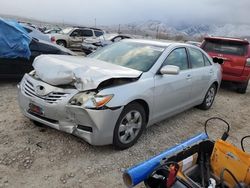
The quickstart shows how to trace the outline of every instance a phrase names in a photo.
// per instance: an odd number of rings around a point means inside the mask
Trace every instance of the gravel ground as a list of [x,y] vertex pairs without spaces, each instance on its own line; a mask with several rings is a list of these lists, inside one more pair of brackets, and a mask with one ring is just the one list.
[[[124,187],[122,179],[122,170],[140,162],[194,135],[202,131],[205,120],[213,116],[218,116],[223,118],[229,122],[232,128],[230,137],[230,141],[239,147],[240,138],[250,133],[250,90],[244,95],[236,93],[227,86],[220,90],[213,106],[210,110],[204,111],[194,108],[159,123],[151,127],[146,130],[137,144],[131,148],[124,151],[115,151],[112,146],[98,147],[94,147],[71,135],[46,127],[37,127],[21,114],[16,99],[17,93],[16,82],[10,82],[2,81],[0,84],[0,181],[0,187],[85,187],[89,188],[100,187]],[[217,132],[216,127],[211,131]],[[249,143],[246,148],[250,151]],[[142,184],[137,187],[143,187]]]

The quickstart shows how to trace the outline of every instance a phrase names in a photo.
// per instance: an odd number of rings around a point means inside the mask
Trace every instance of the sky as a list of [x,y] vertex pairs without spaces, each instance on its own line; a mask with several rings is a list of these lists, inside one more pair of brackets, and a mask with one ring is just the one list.
[[69,23],[83,25],[95,25],[95,19],[97,25],[110,25],[123,24],[151,20],[157,20],[174,25],[178,25],[180,23],[203,23],[207,24],[214,23],[224,24],[228,23],[237,24],[250,24],[250,0],[0,0],[0,14],[3,14],[19,16],[36,19],[44,21],[54,22]]

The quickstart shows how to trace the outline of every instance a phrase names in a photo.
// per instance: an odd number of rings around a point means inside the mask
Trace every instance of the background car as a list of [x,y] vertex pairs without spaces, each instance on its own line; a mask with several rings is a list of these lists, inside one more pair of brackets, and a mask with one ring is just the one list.
[[37,57],[33,64],[35,71],[31,74],[26,74],[20,84],[18,97],[20,108],[26,117],[54,128],[77,136],[94,145],[100,145],[113,144],[116,148],[123,149],[130,147],[137,141],[146,127],[197,105],[202,109],[209,109],[212,105],[221,80],[221,68],[219,64],[214,64],[205,52],[200,48],[190,45],[178,43],[169,43],[156,41],[127,39],[107,46],[93,53],[87,58],[82,58],[70,56],[56,56],[50,55]]
[[224,62],[222,66],[223,70],[223,75],[222,80],[225,81],[229,81],[235,83],[237,87],[237,92],[240,93],[246,93],[250,77],[250,52],[249,41],[235,38],[212,37],[206,37],[203,42],[201,46],[201,48],[209,54],[212,58],[216,57],[222,59],[223,59]]
[[21,24],[21,25],[27,32],[30,37],[41,40],[49,42],[51,42],[51,38],[47,35],[36,29],[30,26],[25,24]]
[[51,28],[53,29],[48,29],[44,31],[44,34],[48,34],[61,33],[59,32],[63,29],[59,28]]
[[84,54],[89,54],[97,50],[98,48],[103,47],[105,46],[124,39],[128,39],[132,38],[132,36],[124,34],[117,34],[113,33],[115,34],[105,34],[97,38],[89,38],[84,40],[82,44],[82,50],[86,53]]
[[75,53],[67,49],[49,42],[43,41],[41,40],[33,39],[29,45],[31,53],[31,57],[29,59],[25,58],[0,58],[0,78],[21,78],[24,74],[29,72],[33,69],[32,64],[34,59],[38,56],[42,54],[50,54],[71,55],[76,55]]
[[101,29],[85,27],[70,27],[68,28],[62,29],[60,33],[54,34],[49,35],[52,41],[61,46],[69,48],[76,48],[81,49],[81,45],[84,39],[89,38],[95,38],[100,36],[104,34],[104,30],[103,32]]

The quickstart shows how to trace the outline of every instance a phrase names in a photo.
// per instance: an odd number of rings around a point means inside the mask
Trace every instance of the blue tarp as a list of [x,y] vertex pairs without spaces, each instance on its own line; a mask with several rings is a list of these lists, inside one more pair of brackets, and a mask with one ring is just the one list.
[[29,47],[30,41],[31,43],[32,38],[28,36],[28,34],[20,24],[14,21],[8,21],[1,18],[0,19],[0,58],[16,58],[18,57],[29,58],[31,54]]

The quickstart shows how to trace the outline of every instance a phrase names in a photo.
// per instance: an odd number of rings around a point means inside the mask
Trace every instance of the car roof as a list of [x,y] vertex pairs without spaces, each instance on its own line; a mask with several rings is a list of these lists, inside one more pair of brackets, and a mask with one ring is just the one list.
[[203,39],[208,40],[218,40],[231,41],[245,44],[249,44],[249,41],[248,41],[244,39],[229,37],[206,37]]
[[93,27],[89,27],[85,26],[87,27],[81,26],[75,26],[71,28],[74,29],[90,29],[98,31],[102,31],[104,30],[97,28]]

